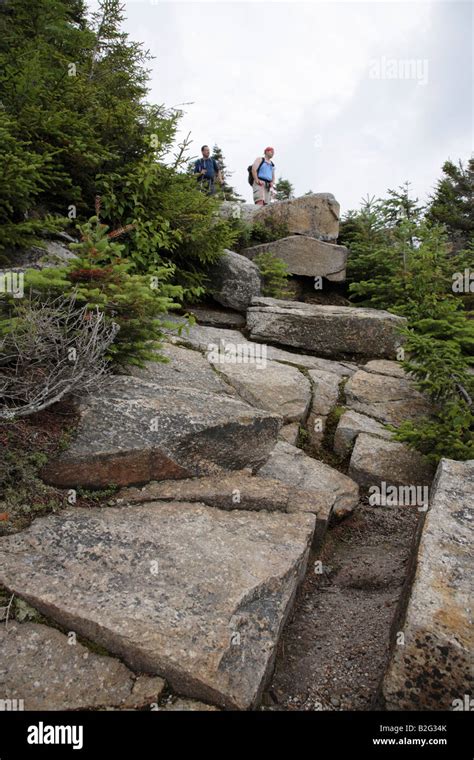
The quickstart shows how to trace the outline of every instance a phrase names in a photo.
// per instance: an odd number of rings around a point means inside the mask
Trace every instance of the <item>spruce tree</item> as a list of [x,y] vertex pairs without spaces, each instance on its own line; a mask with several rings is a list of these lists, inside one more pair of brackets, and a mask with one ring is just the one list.
[[471,157],[465,166],[461,160],[456,164],[449,160],[445,162],[442,168],[443,174],[442,178],[438,180],[435,190],[431,197],[427,215],[429,221],[445,225],[454,252],[465,249],[474,238],[474,158]]
[[217,144],[213,145],[211,157],[217,161],[221,171],[223,179],[222,185],[216,185],[218,195],[222,200],[229,201],[243,201],[243,199],[234,188],[228,184],[227,179],[228,177],[232,176],[233,172],[229,171],[225,162],[225,158],[221,149]]
[[276,194],[276,199],[280,201],[289,199],[294,196],[294,188],[290,181],[281,177],[280,177],[277,182],[275,186]]

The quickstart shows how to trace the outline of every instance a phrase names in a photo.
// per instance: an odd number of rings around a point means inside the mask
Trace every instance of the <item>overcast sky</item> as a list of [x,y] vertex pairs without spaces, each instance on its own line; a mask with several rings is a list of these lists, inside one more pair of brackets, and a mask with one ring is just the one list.
[[334,193],[343,212],[356,207],[367,194],[378,196],[410,179],[414,193],[424,200],[440,174],[442,164],[447,158],[467,160],[473,149],[473,4],[446,0],[439,2],[274,2],[247,0],[240,2],[183,2],[179,0],[131,0],[125,2],[126,28],[132,39],[143,42],[153,55],[150,100],[171,106],[186,103],[180,134],[192,132],[192,155],[199,155],[202,143],[221,146],[229,169],[235,173],[228,179],[249,202],[252,195],[245,169],[268,145],[274,146],[277,175],[290,179],[299,195],[309,191]]

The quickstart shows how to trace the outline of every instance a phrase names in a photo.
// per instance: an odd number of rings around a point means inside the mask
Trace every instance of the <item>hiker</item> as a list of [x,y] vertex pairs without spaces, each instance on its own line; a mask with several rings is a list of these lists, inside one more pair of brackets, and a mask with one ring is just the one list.
[[202,157],[195,162],[194,172],[197,176],[197,180],[201,190],[210,196],[216,193],[215,182],[216,176],[219,184],[223,184],[222,172],[216,159],[210,157],[210,150],[208,145],[203,145],[201,149]]
[[253,180],[253,196],[255,204],[260,205],[265,205],[271,202],[271,191],[275,182],[275,167],[271,159],[275,153],[273,147],[266,147],[264,153],[264,157],[258,157],[254,162],[251,168]]

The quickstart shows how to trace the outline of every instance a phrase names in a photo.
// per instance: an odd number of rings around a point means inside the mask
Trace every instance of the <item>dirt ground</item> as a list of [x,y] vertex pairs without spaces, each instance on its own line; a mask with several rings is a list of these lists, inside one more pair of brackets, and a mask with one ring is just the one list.
[[365,499],[350,518],[334,526],[328,531],[321,552],[310,559],[308,570],[291,617],[287,622],[278,651],[274,676],[263,700],[264,709],[283,710],[371,710],[387,660],[390,630],[407,571],[413,537],[420,514],[414,507],[371,507]]

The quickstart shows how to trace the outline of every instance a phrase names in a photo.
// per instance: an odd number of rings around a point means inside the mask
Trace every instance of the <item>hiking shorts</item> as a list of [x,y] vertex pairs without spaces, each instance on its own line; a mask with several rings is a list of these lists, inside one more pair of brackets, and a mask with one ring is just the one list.
[[265,204],[270,203],[270,188],[266,182],[262,185],[258,185],[255,181],[252,187],[253,189],[253,195],[254,203],[256,203],[263,200]]

